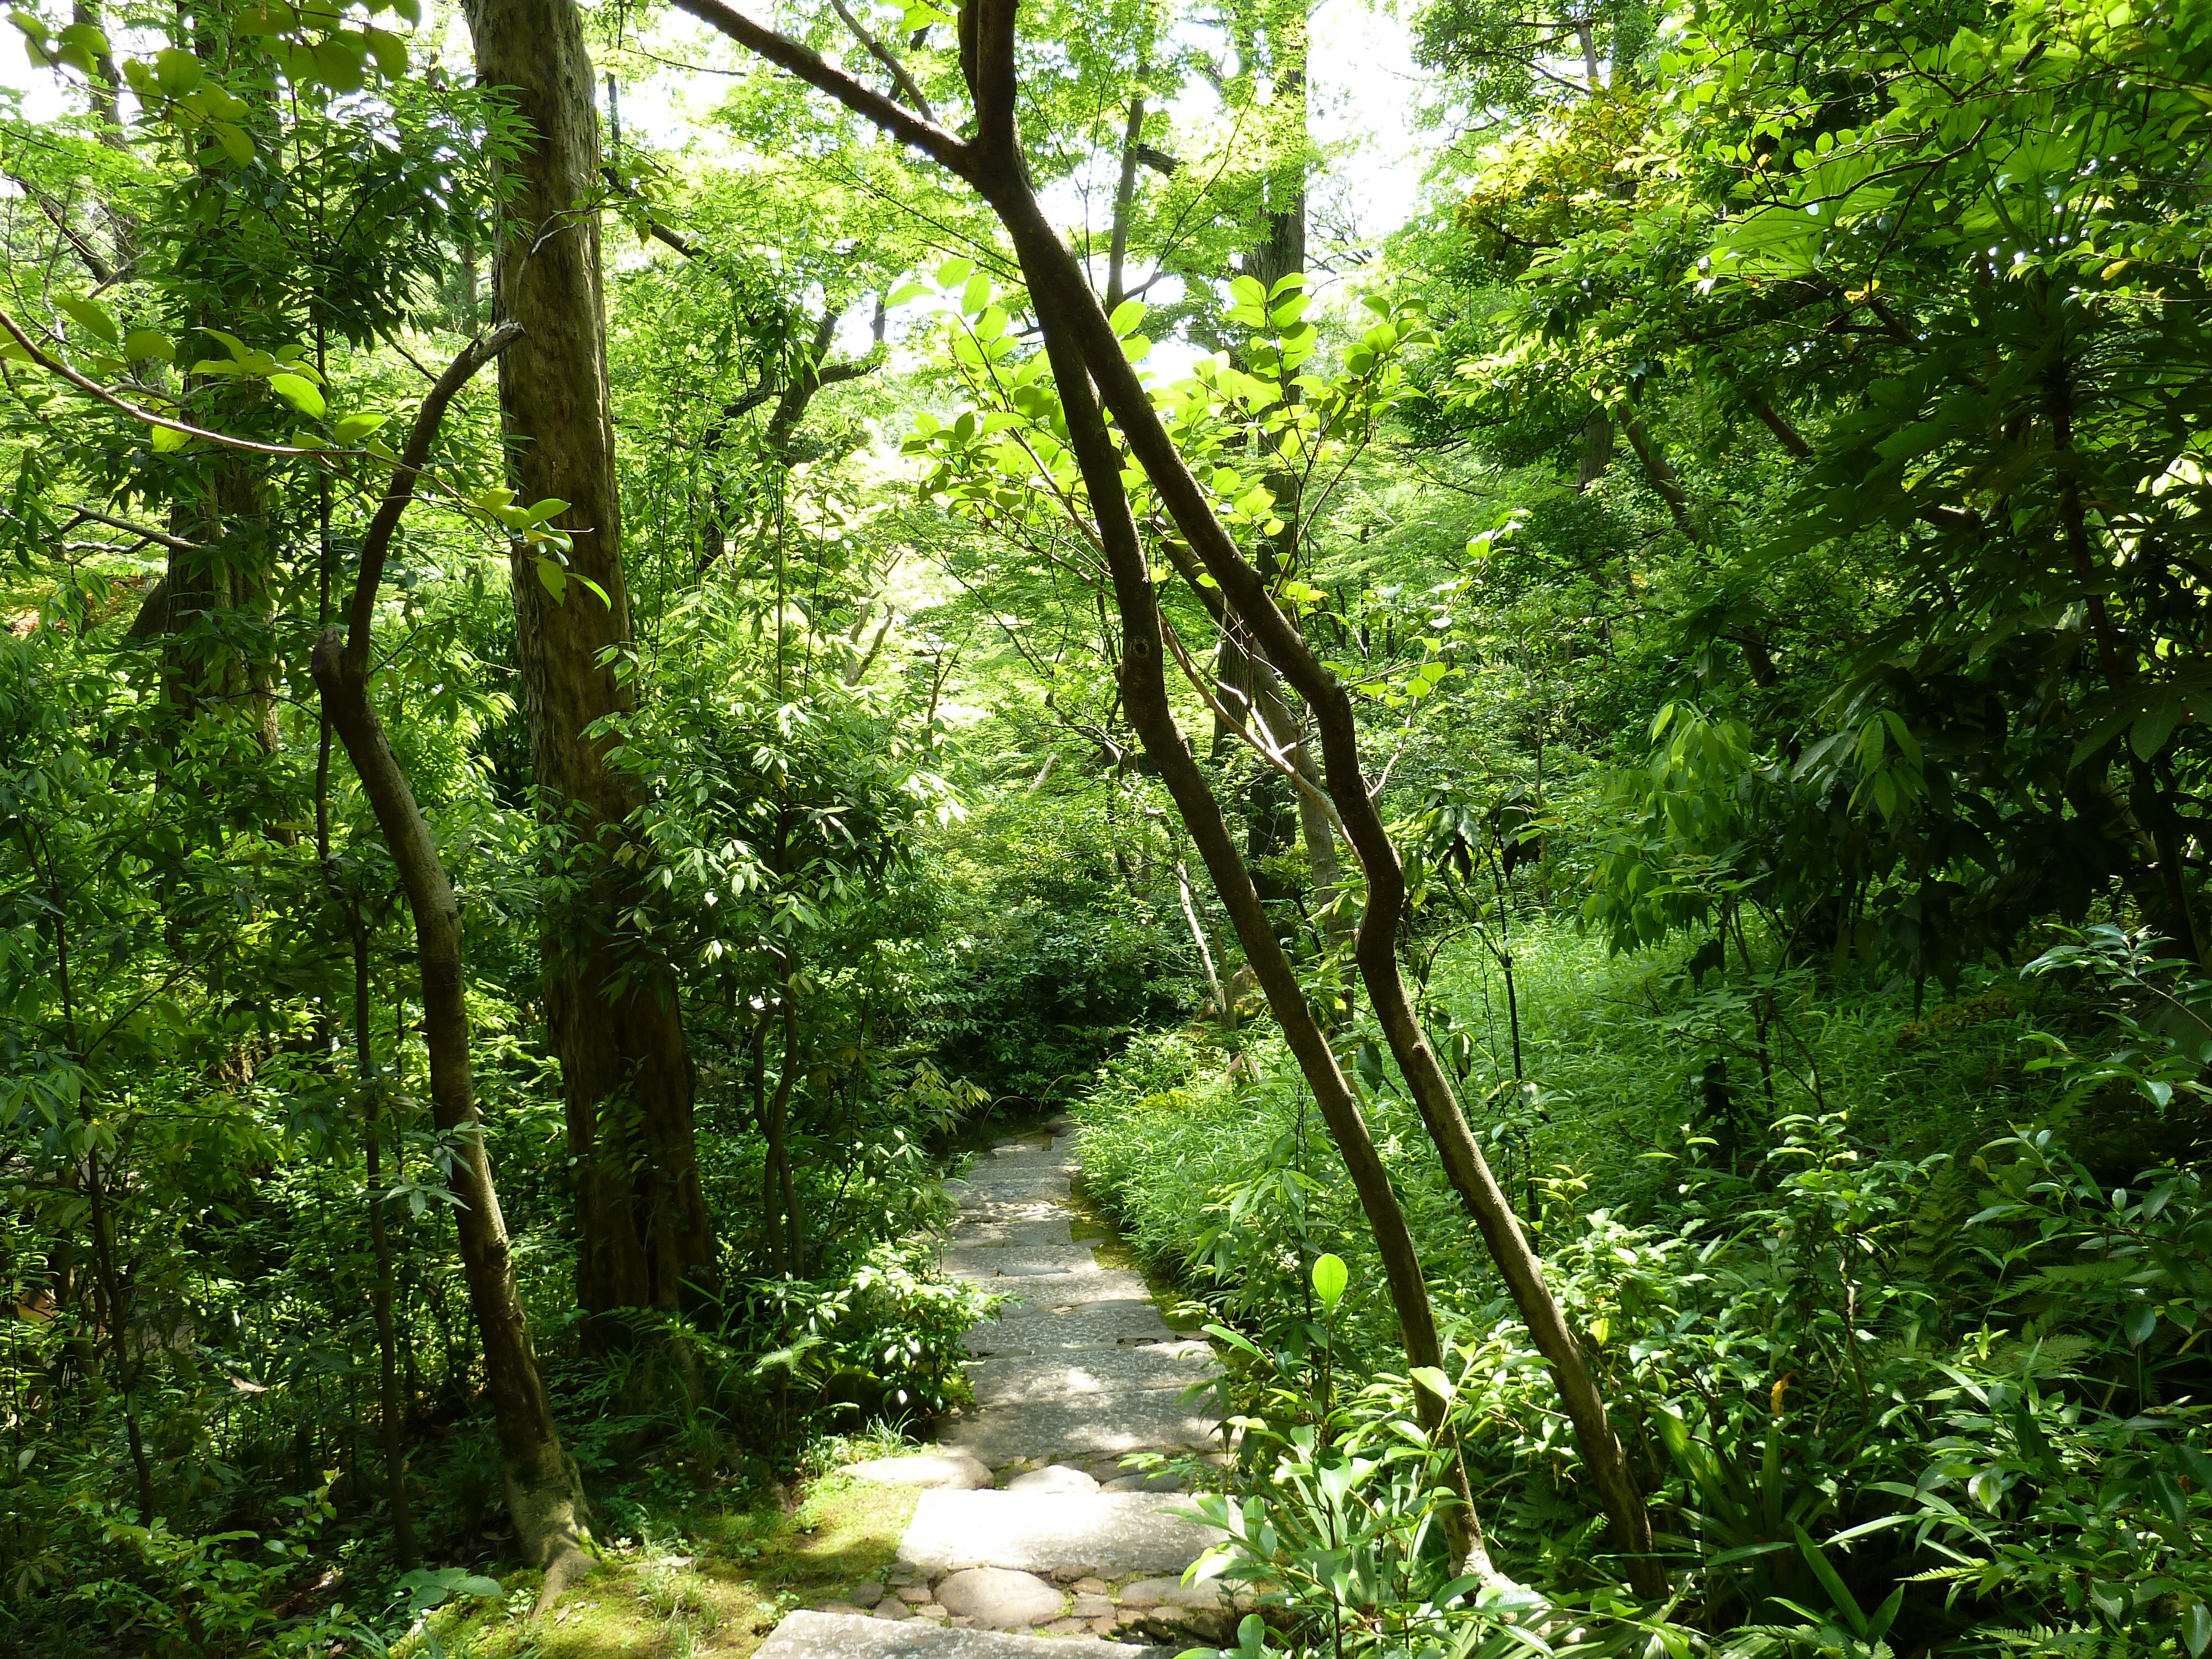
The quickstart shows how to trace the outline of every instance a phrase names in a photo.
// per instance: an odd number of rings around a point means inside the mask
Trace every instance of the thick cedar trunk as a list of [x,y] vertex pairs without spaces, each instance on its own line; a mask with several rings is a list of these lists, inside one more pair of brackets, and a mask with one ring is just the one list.
[[559,1439],[517,1291],[513,1260],[474,1100],[459,903],[430,833],[369,699],[370,629],[384,557],[447,404],[461,385],[514,335],[505,328],[470,347],[444,374],[423,404],[389,489],[367,532],[346,629],[327,628],[313,648],[313,668],[323,707],[356,769],[400,876],[415,927],[434,1121],[457,1147],[452,1186],[459,1201],[454,1218],[471,1305],[477,1322],[508,1508],[525,1559],[546,1570],[541,1607],[589,1566],[578,1479]]
[[573,582],[556,603],[538,570],[538,550],[517,543],[512,562],[519,659],[541,810],[574,837],[583,888],[569,915],[550,921],[544,944],[549,1039],[562,1064],[579,1235],[578,1297],[588,1314],[587,1340],[603,1349],[625,1340],[620,1309],[675,1310],[690,1304],[714,1267],[713,1237],[696,1176],[693,1080],[673,980],[640,945],[613,938],[611,921],[634,890],[605,854],[636,802],[629,784],[606,766],[607,740],[585,735],[595,721],[630,710],[631,696],[600,657],[630,640],[607,378],[599,221],[577,205],[599,190],[600,157],[591,64],[574,0],[471,0],[466,7],[481,82],[507,91],[528,131],[495,260],[495,315],[522,325],[525,337],[501,359],[498,383],[512,477],[520,501],[557,498],[571,504],[551,522],[574,533],[569,569],[598,586],[606,603]]

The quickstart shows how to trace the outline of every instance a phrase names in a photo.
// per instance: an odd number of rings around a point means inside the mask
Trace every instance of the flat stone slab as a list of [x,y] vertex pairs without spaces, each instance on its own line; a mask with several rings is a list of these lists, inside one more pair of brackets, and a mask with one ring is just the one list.
[[1063,1200],[1049,1197],[1003,1200],[979,1197],[964,1202],[951,1236],[957,1238],[969,1237],[970,1230],[1066,1218],[1069,1212]]
[[936,1599],[951,1614],[972,1618],[980,1627],[1000,1630],[1024,1628],[1060,1618],[1067,1606],[1067,1595],[1052,1584],[1028,1572],[994,1567],[975,1567],[956,1572],[936,1586]]
[[1042,1312],[1098,1303],[1148,1300],[1149,1289],[1140,1274],[1124,1269],[1096,1269],[1088,1273],[1030,1275],[1015,1280],[1004,1276],[993,1281],[989,1288],[1010,1297],[1023,1309]]
[[871,1460],[848,1466],[844,1472],[854,1479],[873,1485],[908,1488],[968,1490],[992,1487],[994,1481],[991,1471],[972,1456],[956,1450],[939,1453]]
[[757,1651],[757,1659],[1158,1659],[1156,1650],[1091,1638],[1042,1637],[939,1625],[927,1620],[879,1620],[855,1614],[797,1611],[787,1616]]
[[963,1222],[952,1242],[964,1248],[980,1245],[1019,1247],[1068,1247],[1073,1245],[1070,1215],[1055,1205],[1049,1214],[1007,1221]]
[[1066,1176],[1053,1171],[986,1168],[975,1171],[955,1190],[952,1183],[946,1183],[947,1190],[952,1190],[963,1209],[982,1201],[1007,1202],[1039,1200],[1064,1200],[1070,1195],[1072,1182]]
[[947,1273],[974,1277],[1092,1274],[1099,1270],[1091,1248],[1079,1245],[1022,1245],[964,1243],[942,1255],[941,1264]]
[[1086,1471],[1059,1464],[1054,1464],[1015,1476],[1004,1489],[1012,1492],[1093,1493],[1100,1490],[1100,1481]]
[[1221,1449],[1215,1419],[1204,1409],[1183,1406],[1177,1393],[1155,1389],[1091,1393],[1068,1398],[1040,1400],[995,1405],[957,1424],[949,1439],[982,1462],[995,1467],[1019,1458],[1053,1458],[1179,1448],[1207,1450]]
[[1176,1499],[1145,1493],[1090,1494],[925,1491],[898,1549],[900,1561],[935,1576],[982,1565],[1043,1573],[1080,1567],[1104,1577],[1132,1573],[1180,1574],[1223,1534],[1218,1530],[1163,1513]]
[[1025,1310],[1010,1318],[981,1322],[965,1334],[967,1347],[974,1354],[1044,1354],[1128,1344],[1171,1341],[1176,1338],[1152,1302],[1109,1302],[1073,1307],[1065,1313]]
[[978,1403],[984,1407],[1102,1394],[1150,1390],[1176,1391],[1215,1376],[1212,1351],[1205,1341],[1194,1341],[1097,1349],[1074,1355],[990,1359],[970,1364],[966,1371]]

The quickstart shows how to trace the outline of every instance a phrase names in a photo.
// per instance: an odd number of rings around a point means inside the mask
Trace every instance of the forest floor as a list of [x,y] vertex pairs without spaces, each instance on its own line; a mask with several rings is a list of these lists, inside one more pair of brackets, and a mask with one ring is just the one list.
[[[1169,1285],[1141,1277],[1133,1255],[1079,1190],[1064,1123],[999,1132],[968,1179],[947,1183],[963,1207],[944,1253],[946,1268],[1012,1294],[1000,1316],[969,1334],[979,1404],[934,1425],[945,1444],[935,1449],[854,1442],[853,1450],[916,1452],[835,1468],[803,1485],[791,1505],[717,1512],[696,1506],[656,1517],[642,1540],[611,1540],[599,1566],[544,1619],[526,1620],[538,1575],[510,1575],[504,1603],[442,1613],[408,1649],[434,1659],[695,1659],[706,1654],[747,1659],[794,1610],[818,1610],[830,1619],[919,1620],[1176,1644],[1212,1630],[1227,1612],[1208,1588],[1169,1588],[1195,1547],[1176,1544],[1156,1562],[1158,1534],[1192,1530],[1154,1514],[1139,1493],[1177,1492],[1209,1444],[1200,1417],[1170,1404],[1212,1358]],[[1067,1560],[1030,1559],[959,1571],[902,1560],[902,1542],[927,1556],[931,1526],[911,1526],[929,1491],[900,1482],[902,1466],[963,1462],[985,1502],[1017,1499],[1059,1523],[1088,1503],[1113,1507],[1112,1528],[1124,1549],[1132,1523],[1142,1537],[1125,1571],[1116,1571],[1093,1540],[1079,1540]],[[1027,1577],[1059,1617],[971,1618],[938,1603],[930,1584],[993,1577],[996,1591]],[[1119,1460],[1134,1450],[1183,1456],[1185,1474],[1128,1472]],[[1091,1331],[1101,1313],[1115,1328]]]

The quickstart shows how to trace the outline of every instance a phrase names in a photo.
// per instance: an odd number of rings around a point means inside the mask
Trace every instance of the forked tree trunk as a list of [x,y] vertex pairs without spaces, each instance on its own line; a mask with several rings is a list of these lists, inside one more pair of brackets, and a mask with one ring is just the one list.
[[512,563],[518,652],[541,811],[574,839],[577,901],[549,921],[544,944],[549,1038],[561,1064],[579,1235],[578,1289],[589,1344],[604,1351],[629,1338],[621,1310],[677,1310],[711,1279],[715,1254],[696,1166],[693,1079],[673,979],[651,956],[651,942],[615,939],[611,918],[642,895],[606,854],[637,801],[629,783],[606,765],[608,739],[586,736],[593,723],[633,708],[630,694],[603,657],[630,642],[606,361],[599,216],[586,204],[600,190],[600,152],[591,64],[574,0],[467,0],[480,82],[512,97],[527,133],[495,258],[494,315],[521,324],[525,337],[500,361],[500,401],[517,499],[569,502],[550,522],[574,533],[568,574],[595,584],[605,600],[569,579],[556,599],[538,564],[544,550],[516,544]]
[[[1354,1094],[1308,1001],[1215,798],[1173,714],[1165,690],[1163,638],[1152,584],[1121,476],[1121,464],[1086,372],[1050,301],[1033,290],[1074,450],[1089,492],[1115,596],[1123,638],[1120,684],[1125,711],[1192,836],[1353,1183],[1381,1261],[1410,1370],[1444,1370],[1444,1357],[1415,1242]],[[1451,1440],[1445,1399],[1418,1379],[1414,1389],[1419,1419],[1444,1453],[1443,1522],[1455,1559],[1486,1581],[1498,1581],[1471,1504],[1462,1461]]]
[[541,1607],[591,1565],[577,1472],[561,1443],[517,1291],[513,1258],[475,1104],[459,903],[433,838],[369,698],[370,636],[382,564],[447,406],[459,387],[515,335],[506,326],[470,346],[444,374],[423,404],[390,486],[366,534],[346,629],[326,628],[313,649],[313,670],[325,709],[356,771],[401,878],[415,928],[434,1121],[457,1149],[452,1186],[459,1202],[454,1216],[470,1301],[480,1332],[486,1387],[500,1451],[507,1504],[524,1558],[546,1571]]
[[[1395,934],[1407,897],[1402,868],[1363,773],[1351,700],[1341,683],[1318,661],[1217,516],[1160,419],[1079,265],[1038,204],[1021,155],[1015,116],[1017,0],[969,0],[960,14],[962,61],[975,105],[975,137],[965,141],[870,91],[806,49],[714,0],[677,0],[682,9],[824,91],[965,180],[988,202],[1014,245],[1050,356],[1117,592],[1125,635],[1124,705],[1185,817],[1333,1133],[1348,1102],[1352,1114],[1337,1139],[1358,1184],[1364,1124],[1258,905],[1249,872],[1217,827],[1220,817],[1165,707],[1151,579],[1120,483],[1121,461],[1090,392],[1092,380],[1171,520],[1262,652],[1314,712],[1328,791],[1368,879],[1369,897],[1356,953],[1364,982],[1447,1174],[1476,1224],[1539,1352],[1545,1357],[1611,1525],[1611,1540],[1639,1595],[1664,1595],[1666,1577],[1653,1553],[1649,1516],[1578,1338],[1569,1327],[1419,1024],[1396,959]],[[1394,1198],[1367,1206],[1398,1300],[1410,1358],[1418,1336],[1407,1310],[1428,1317],[1425,1287],[1397,1282],[1413,1242],[1387,1236],[1405,1225]],[[1152,684],[1163,686],[1160,707],[1146,706]]]

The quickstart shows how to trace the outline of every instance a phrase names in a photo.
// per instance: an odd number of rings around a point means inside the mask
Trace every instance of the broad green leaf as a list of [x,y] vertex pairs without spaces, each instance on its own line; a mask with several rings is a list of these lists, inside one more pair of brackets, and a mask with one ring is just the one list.
[[534,524],[542,522],[568,510],[570,505],[568,501],[556,498],[545,498],[532,504],[523,510],[522,515],[525,522]]
[[319,419],[326,413],[326,402],[322,393],[311,380],[300,374],[288,372],[267,376],[267,383],[272,390],[301,412]]
[[979,271],[969,277],[962,290],[959,307],[963,314],[972,315],[981,313],[988,306],[992,293],[992,284],[988,275]]
[[241,128],[228,121],[218,120],[212,124],[211,130],[218,143],[232,161],[240,166],[246,165],[253,160],[254,148],[252,139]]
[[299,26],[299,14],[284,0],[252,0],[233,15],[233,25],[240,33],[254,35],[269,36],[289,33]]
[[333,432],[340,441],[349,444],[358,443],[382,428],[390,418],[388,412],[358,412],[340,417],[334,424]]
[[151,448],[157,453],[173,453],[181,450],[192,441],[191,434],[179,432],[167,427],[155,426],[149,429]]
[[942,289],[950,290],[964,284],[976,270],[974,261],[957,256],[947,260],[939,267],[935,276],[936,283]]
[[198,58],[189,52],[175,46],[161,48],[154,56],[155,76],[161,90],[173,98],[191,91],[204,77],[204,67]]
[[1440,1369],[1433,1367],[1417,1367],[1411,1370],[1408,1374],[1411,1379],[1426,1389],[1440,1400],[1449,1403],[1455,1395],[1455,1387]]
[[1115,307],[1109,319],[1109,325],[1116,338],[1126,336],[1137,327],[1147,313],[1149,308],[1143,301],[1134,299],[1127,299]]
[[398,34],[374,27],[365,27],[362,33],[368,52],[384,75],[392,79],[404,79],[408,73],[410,64],[407,43]]
[[2191,1659],[2201,1659],[2209,1645],[2212,1645],[2212,1607],[2201,1601],[2191,1601],[2183,1611],[2181,1620],[2182,1638]]
[[103,307],[87,299],[67,295],[57,297],[55,303],[93,335],[112,348],[121,348],[122,336],[116,321]]
[[1231,280],[1230,289],[1233,299],[1238,306],[1264,306],[1267,296],[1266,288],[1255,278],[1248,275],[1241,275]]
[[1316,1294],[1326,1310],[1333,1312],[1344,1295],[1348,1284],[1348,1269],[1341,1258],[1333,1254],[1324,1254],[1315,1260],[1311,1272],[1312,1285]]
[[554,559],[540,558],[533,561],[540,581],[556,605],[564,603],[568,574]]
[[2152,760],[2166,747],[2184,714],[2182,698],[2171,689],[2161,690],[2147,710],[2134,721],[2130,735],[2130,746],[2142,760]]

